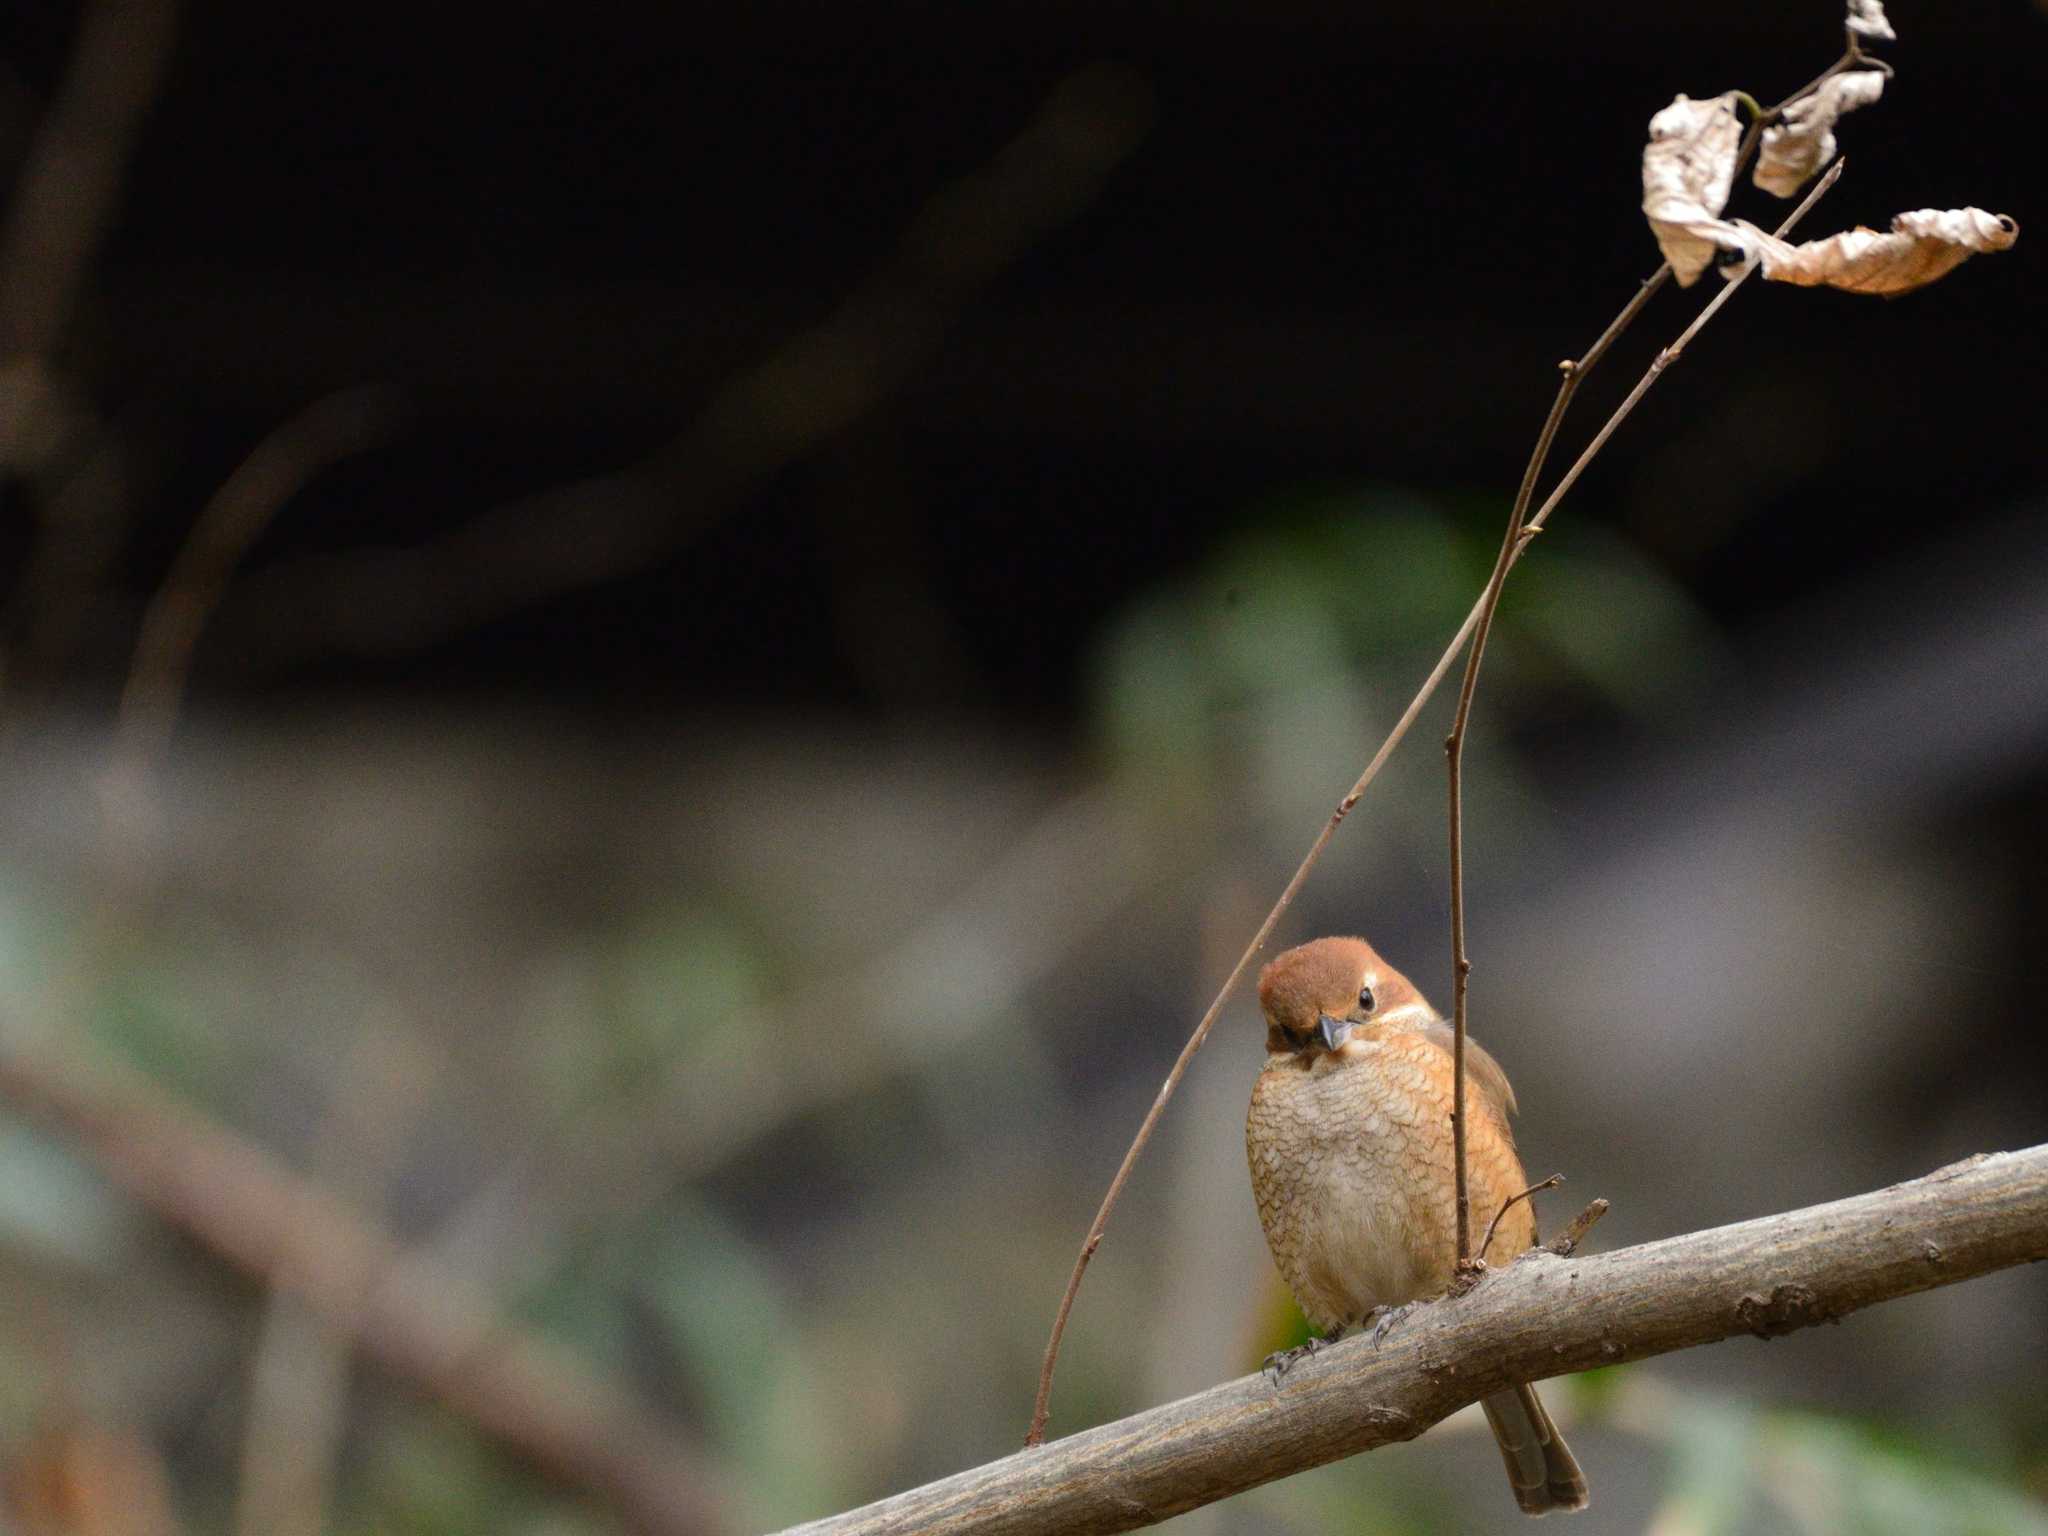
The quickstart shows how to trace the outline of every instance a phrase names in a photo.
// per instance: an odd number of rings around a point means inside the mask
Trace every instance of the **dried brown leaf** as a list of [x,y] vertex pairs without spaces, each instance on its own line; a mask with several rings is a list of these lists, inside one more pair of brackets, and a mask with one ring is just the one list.
[[1651,119],[1642,162],[1643,210],[1660,248],[1682,287],[1691,285],[1727,241],[1728,227],[1718,219],[1731,191],[1741,132],[1734,108],[1735,94],[1730,93],[1696,102],[1681,94]]
[[1848,0],[1847,27],[1850,33],[1860,37],[1884,41],[1896,41],[1896,34],[1889,23],[1881,0]]
[[1881,98],[1886,76],[1874,69],[1831,75],[1812,92],[1786,107],[1782,123],[1763,130],[1759,158],[1752,176],[1755,186],[1783,199],[1795,195],[1802,185],[1832,161],[1838,148],[1833,131],[1836,120],[1843,114]]
[[1852,292],[1891,296],[1907,292],[1941,278],[1973,254],[2009,249],[2018,237],[2017,221],[1974,208],[1947,210],[1919,210],[1896,216],[1888,233],[1860,227],[1824,240],[1792,245],[1736,220],[1742,244],[1757,256],[1765,279],[1805,286],[1829,286]]

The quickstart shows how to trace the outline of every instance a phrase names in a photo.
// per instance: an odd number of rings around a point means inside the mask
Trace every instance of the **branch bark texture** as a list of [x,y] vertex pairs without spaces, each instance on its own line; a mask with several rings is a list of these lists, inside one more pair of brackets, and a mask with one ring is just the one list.
[[1768,1338],[1839,1318],[1865,1306],[2048,1257],[2048,1144],[2020,1152],[1982,1155],[1903,1184],[1849,1199],[1593,1256],[1562,1258],[1539,1248],[1461,1296],[1422,1307],[1376,1342],[1360,1334],[1294,1366],[1277,1386],[1264,1374],[1239,1379],[1177,1402],[1022,1452],[845,1514],[795,1528],[787,1536],[907,1536],[911,1533],[1109,1533],[1139,1528],[1278,1478],[1394,1441],[1410,1439],[1467,1403],[1507,1386],[1751,1334]]

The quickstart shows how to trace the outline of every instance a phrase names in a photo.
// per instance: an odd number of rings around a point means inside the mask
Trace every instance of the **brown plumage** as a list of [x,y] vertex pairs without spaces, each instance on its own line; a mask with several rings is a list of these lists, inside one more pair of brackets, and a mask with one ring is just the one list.
[[[1361,938],[1325,938],[1287,951],[1265,966],[1259,996],[1266,1019],[1268,1058],[1254,1088],[1247,1123],[1247,1152],[1257,1206],[1275,1262],[1311,1324],[1327,1335],[1361,1323],[1374,1311],[1441,1294],[1451,1281],[1457,1253],[1451,1114],[1453,1102],[1452,1031],[1412,986]],[[1483,1400],[1521,1509],[1531,1514],[1586,1507],[1584,1477],[1532,1388],[1524,1385]],[[1498,1064],[1468,1038],[1466,1046],[1469,1210],[1475,1243],[1503,1202],[1528,1186],[1508,1125],[1515,1096]],[[1535,1242],[1534,1212],[1525,1200],[1506,1212],[1484,1257],[1494,1265],[1508,1262]]]

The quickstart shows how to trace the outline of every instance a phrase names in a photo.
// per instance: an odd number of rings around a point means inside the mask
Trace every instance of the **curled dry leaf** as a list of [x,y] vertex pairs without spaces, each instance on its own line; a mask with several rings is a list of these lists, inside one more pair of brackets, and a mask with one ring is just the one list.
[[1765,129],[1753,178],[1757,187],[1783,199],[1793,196],[1803,184],[1833,160],[1837,147],[1832,127],[1840,115],[1880,99],[1886,76],[1875,69],[1835,74],[1785,109],[1782,124]]
[[1651,119],[1642,162],[1643,211],[1663,253],[1682,287],[1692,285],[1727,239],[1729,227],[1719,220],[1731,190],[1741,133],[1730,93],[1696,102],[1681,94]]
[[1882,0],[1848,0],[1847,27],[1850,33],[1860,37],[1885,41],[1896,41],[1896,35],[1886,17]]
[[1908,292],[1941,278],[1975,253],[2005,250],[2015,243],[2019,229],[2013,219],[1974,208],[1947,210],[1920,210],[1896,216],[1887,234],[1860,227],[1828,239],[1792,245],[1738,220],[1732,227],[1740,231],[1741,243],[1758,257],[1766,280],[1889,296]]

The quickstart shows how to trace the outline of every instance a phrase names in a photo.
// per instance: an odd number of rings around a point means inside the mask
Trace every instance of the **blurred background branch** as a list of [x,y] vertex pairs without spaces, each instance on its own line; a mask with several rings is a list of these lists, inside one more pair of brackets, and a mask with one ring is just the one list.
[[[402,653],[572,589],[620,580],[684,548],[749,490],[833,439],[903,388],[929,358],[961,311],[1037,240],[1074,217],[1141,142],[1152,112],[1145,82],[1127,71],[1096,62],[1061,79],[1016,137],[990,162],[942,189],[923,206],[884,263],[815,327],[789,339],[721,385],[691,428],[631,467],[516,500],[429,544],[314,558],[267,571],[247,586],[229,617],[235,643],[279,666],[333,648]],[[381,594],[374,606],[360,601],[366,590]]]
[[56,663],[77,627],[76,609],[104,579],[120,548],[121,434],[106,424],[60,355],[97,256],[119,209],[122,184],[147,115],[157,98],[176,38],[179,9],[173,0],[94,0],[82,8],[70,58],[22,157],[0,231],[0,475],[24,477],[37,485],[38,523],[15,604],[28,610],[12,643],[0,638],[0,700],[16,683],[24,647],[37,666]]
[[[318,1278],[292,1273],[287,1260],[274,1269],[251,1374],[248,1412],[237,1480],[235,1530],[242,1536],[316,1536],[326,1528],[347,1418],[348,1386],[354,1341],[345,1322],[325,1317],[303,1297],[323,1289]],[[312,1177],[351,1205],[373,1210],[380,1206],[409,1122],[424,1109],[434,1064],[419,1061],[419,1047],[397,1021],[366,1019],[357,1041],[336,1077],[312,1158]]]
[[240,564],[277,512],[318,473],[366,445],[390,423],[391,403],[375,390],[350,390],[319,400],[268,435],[207,502],[142,617],[133,660],[116,712],[116,774],[144,774],[166,745],[179,710],[197,641]]
[[598,1101],[579,1104],[446,1220],[424,1249],[466,1269],[485,1285],[520,1290],[586,1245],[591,1234],[644,1213],[671,1186],[713,1176],[721,1163],[772,1140],[779,1130],[823,1108],[860,1100],[919,1068],[926,1053],[1000,1049],[990,1035],[1012,1017],[1028,990],[1117,917],[1154,875],[1158,854],[1132,833],[1133,811],[1105,793],[1055,803],[957,892],[883,953],[815,987],[718,1021],[723,1042],[772,1039],[788,1020],[830,1019],[832,1050],[795,1054],[773,1074],[707,1077],[704,1058],[693,1051]]
[[[507,1332],[479,1296],[447,1277],[394,1266],[397,1249],[325,1191],[295,1178],[260,1152],[160,1096],[135,1074],[107,1063],[55,1065],[16,1050],[0,1058],[0,1094],[76,1138],[126,1191],[268,1286],[304,1301],[330,1325],[352,1335],[382,1366],[412,1381],[555,1475],[596,1488],[646,1531],[687,1533],[715,1528],[707,1470],[686,1452],[677,1426],[652,1423],[618,1390],[539,1339]],[[490,1358],[479,1359],[476,1345],[490,1339]]]
[[83,8],[71,61],[19,169],[0,235],[0,359],[5,359],[0,462],[10,468],[42,456],[35,446],[58,390],[50,369],[102,241],[118,211],[121,184],[143,122],[156,97],[177,31],[178,7],[170,0],[93,0]]

